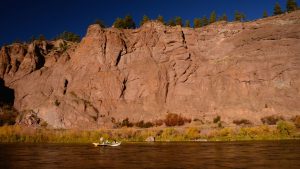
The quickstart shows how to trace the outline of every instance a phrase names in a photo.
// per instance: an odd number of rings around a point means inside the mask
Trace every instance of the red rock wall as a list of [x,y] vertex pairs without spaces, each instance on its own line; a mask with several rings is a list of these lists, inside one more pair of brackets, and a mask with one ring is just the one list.
[[127,117],[132,121],[149,121],[164,118],[167,112],[181,114],[186,117],[202,119],[208,121],[218,115],[228,124],[237,119],[247,119],[256,124],[260,123],[260,118],[268,115],[279,114],[288,118],[300,113],[300,11],[246,23],[237,22],[231,23],[220,22],[198,29],[175,27],[168,27],[156,22],[150,22],[135,30],[119,30],[114,28],[102,29],[96,25],[91,25],[88,29],[87,34],[79,44],[67,42],[68,48],[65,52],[59,44],[63,41],[49,42],[35,42],[31,44],[14,44],[2,48],[0,55],[0,78],[4,79],[6,87],[14,89],[15,99],[14,105],[19,111],[32,110],[41,118],[47,121],[49,125],[60,128],[89,128],[110,127],[112,118],[121,120]]

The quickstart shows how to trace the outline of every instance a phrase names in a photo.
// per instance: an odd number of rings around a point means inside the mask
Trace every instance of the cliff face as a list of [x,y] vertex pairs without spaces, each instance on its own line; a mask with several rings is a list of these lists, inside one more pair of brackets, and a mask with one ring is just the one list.
[[219,114],[224,122],[230,123],[234,120],[247,119],[255,123],[260,123],[260,117],[277,114],[289,117],[300,113],[300,11],[292,13],[246,23],[232,23],[220,22],[198,29],[175,27],[168,27],[156,22],[148,22],[138,29],[134,30],[119,30],[114,28],[102,29],[97,25],[91,25],[82,41],[78,44],[60,41],[50,42],[40,42],[36,41],[31,44],[13,44],[2,48],[0,54],[0,79],[4,80],[6,87],[14,90],[14,106],[18,111],[32,110],[40,118],[46,121],[49,125],[59,128],[85,128],[110,127],[112,118],[121,120],[127,117],[132,121],[164,119],[167,112],[181,114],[186,117],[195,118],[209,121]]

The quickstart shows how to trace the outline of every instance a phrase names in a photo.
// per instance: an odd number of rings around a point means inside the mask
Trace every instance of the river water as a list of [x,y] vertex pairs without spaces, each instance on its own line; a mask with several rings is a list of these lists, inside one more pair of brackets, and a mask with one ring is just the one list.
[[247,168],[260,169],[258,168],[279,169],[300,169],[300,141],[265,141],[263,142],[212,142],[190,143],[145,143],[123,144],[118,147],[93,147],[92,145],[80,144],[71,145],[69,144],[0,144],[0,169],[7,169],[13,168],[20,169],[61,169],[65,168],[76,169],[96,169],[109,168],[132,169],[149,168],[153,169],[166,168],[174,169],[189,168],[213,169],[220,168]]

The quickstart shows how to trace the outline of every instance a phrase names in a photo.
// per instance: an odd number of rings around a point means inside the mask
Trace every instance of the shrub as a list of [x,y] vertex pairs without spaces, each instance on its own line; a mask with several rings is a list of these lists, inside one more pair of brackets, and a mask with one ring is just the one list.
[[255,138],[259,138],[270,137],[270,135],[273,135],[272,130],[272,129],[268,127],[270,126],[264,125],[263,126],[249,127],[244,127],[239,130],[238,135],[242,136],[242,138],[248,137],[252,139]]
[[168,126],[180,126],[185,124],[185,122],[186,122],[190,123],[191,121],[191,119],[185,118],[180,115],[172,113],[168,113],[170,114],[167,114],[166,119],[164,121],[167,127]]
[[129,122],[129,119],[127,118],[123,120],[120,125],[122,127],[133,127],[133,123]]
[[167,114],[165,121],[166,126],[174,126],[179,125],[179,126],[184,124],[184,122],[183,118],[179,115],[171,113]]
[[111,122],[113,123],[117,122],[116,121],[114,117],[111,117]]
[[273,115],[269,116],[268,116],[261,118],[261,120],[263,124],[274,125],[278,122],[278,121],[283,120],[285,119],[281,116]]
[[233,120],[233,123],[237,125],[251,125],[252,123],[252,122],[246,119],[242,119],[238,120]]
[[120,18],[117,18],[113,24],[115,28],[128,29],[134,29],[136,26],[134,21],[132,17],[133,16],[127,15],[124,19]]
[[49,124],[45,121],[43,121],[40,125],[41,127],[46,128],[48,125]]
[[17,115],[18,117],[18,112],[12,107],[8,105],[3,105],[0,109],[0,126],[7,125],[14,125],[16,121]]
[[202,24],[201,20],[202,22],[201,18],[195,18],[194,21],[194,28],[198,28],[202,26]]
[[158,119],[160,120],[155,120],[154,122],[155,126],[162,126],[164,124],[164,120]]
[[173,128],[165,128],[159,137],[163,140],[175,140],[177,135],[178,135],[178,131],[177,131]]
[[46,37],[42,34],[40,34],[38,38],[39,41],[45,41],[46,39]]
[[229,128],[222,128],[224,129],[219,129],[221,130],[217,131],[217,135],[223,137],[227,137],[233,135],[234,133],[233,129]]
[[63,42],[59,44],[60,50],[62,52],[66,51],[68,48],[68,46],[66,42]]
[[145,23],[149,21],[151,19],[146,15],[144,15],[140,23],[141,26]]
[[60,104],[61,103],[57,100],[56,99],[54,103],[55,105],[56,106],[58,107]]
[[163,16],[159,15],[157,18],[157,22],[158,21],[162,23],[165,24]]
[[176,26],[176,24],[175,19],[171,18],[168,22],[168,26]]
[[154,126],[153,123],[149,122],[146,122],[146,124],[143,120],[141,121],[136,123],[135,125],[136,127],[145,128],[149,128]]
[[293,118],[292,119],[292,120],[297,128],[300,128],[300,116],[296,115],[298,116],[296,116]]
[[213,119],[213,123],[218,123],[221,119],[221,117],[219,115]]
[[191,128],[187,128],[185,131],[185,138],[192,139],[196,139],[200,137],[200,130],[198,128],[192,127]]
[[64,32],[55,37],[54,40],[62,39],[67,41],[78,42],[80,41],[80,36],[72,32],[70,32],[64,31]]
[[287,135],[291,135],[292,131],[293,133],[295,129],[295,125],[293,123],[281,120],[279,122],[278,120],[277,126],[277,130],[278,130],[280,134]]
[[221,128],[223,128],[223,126],[220,120],[218,123],[218,127]]
[[104,22],[102,20],[96,19],[94,23],[94,24],[98,24],[101,28],[105,28],[106,26]]
[[184,118],[184,122],[189,123],[191,123],[192,120],[189,118]]

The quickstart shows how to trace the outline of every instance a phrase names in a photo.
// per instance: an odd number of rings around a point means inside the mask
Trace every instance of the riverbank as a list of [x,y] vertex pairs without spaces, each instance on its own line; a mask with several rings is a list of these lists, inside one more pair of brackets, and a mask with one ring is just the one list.
[[52,129],[38,128],[31,128],[17,125],[11,126],[4,126],[0,127],[0,142],[13,142],[36,143],[86,143],[97,142],[101,136],[107,139],[115,139],[124,142],[143,142],[150,137],[155,137],[155,141],[224,141],[271,140],[300,139],[300,135],[299,130],[291,123],[284,121],[282,121],[273,126],[264,125],[248,127],[230,127],[206,129],[199,127],[165,127],[141,129],[137,128],[102,129],[89,131],[77,130]]

